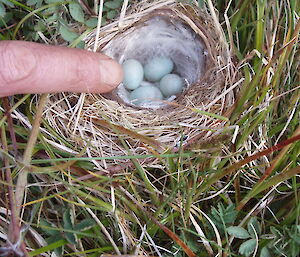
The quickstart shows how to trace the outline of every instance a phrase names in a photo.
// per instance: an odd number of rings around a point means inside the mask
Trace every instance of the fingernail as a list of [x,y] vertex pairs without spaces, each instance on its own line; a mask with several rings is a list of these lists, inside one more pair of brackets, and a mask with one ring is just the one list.
[[112,59],[102,59],[100,63],[100,68],[101,82],[113,88],[117,87],[121,82],[123,79],[123,73],[122,66]]
[[1,58],[0,63],[1,69],[0,74],[3,78],[6,83],[14,83],[18,81],[23,81],[29,77],[36,69],[37,63],[36,58],[34,54],[30,48],[28,48],[21,43],[14,41],[5,41],[1,44],[1,48],[0,54]]

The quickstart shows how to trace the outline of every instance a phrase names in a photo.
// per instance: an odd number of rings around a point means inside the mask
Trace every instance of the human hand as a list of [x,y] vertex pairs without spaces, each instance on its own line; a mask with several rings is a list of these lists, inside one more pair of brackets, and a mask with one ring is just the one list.
[[121,66],[116,62],[105,55],[84,50],[57,46],[52,46],[30,42],[18,41],[0,41],[0,97],[8,96],[16,94],[33,93],[75,92],[103,93],[111,91],[121,82],[123,75]]

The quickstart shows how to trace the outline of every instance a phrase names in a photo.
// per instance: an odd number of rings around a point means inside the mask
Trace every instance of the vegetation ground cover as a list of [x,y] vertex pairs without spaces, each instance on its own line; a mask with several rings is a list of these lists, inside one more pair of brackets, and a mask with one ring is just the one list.
[[[165,154],[159,157],[161,163],[157,168],[145,169],[139,162],[146,156],[130,156],[114,157],[131,159],[134,165],[111,176],[98,175],[91,159],[70,154],[49,143],[49,136],[38,129],[50,127],[43,118],[43,102],[48,101],[46,96],[14,96],[1,99],[0,118],[1,133],[0,224],[0,256],[13,256],[97,256],[111,254],[123,254],[154,256],[299,256],[300,249],[299,200],[299,137],[300,61],[299,57],[300,3],[295,0],[274,1],[270,0],[219,0],[180,1],[212,11],[209,7],[213,6],[244,79],[228,124],[236,128],[234,138],[223,138],[194,147],[193,151],[180,151],[176,154]],[[123,4],[122,0],[104,1],[12,0],[0,0],[0,40],[24,40],[56,45],[85,48],[84,36],[97,27],[99,9],[103,8],[102,24],[109,23],[118,17]],[[16,185],[20,180],[25,169],[28,174],[28,183],[23,208],[13,206],[13,194]],[[93,175],[93,179],[80,179],[84,174]],[[135,1],[129,1],[128,8],[135,5]],[[15,217],[13,209],[20,208]],[[21,226],[18,225],[18,215],[21,219]],[[33,104],[38,97],[38,105]]]

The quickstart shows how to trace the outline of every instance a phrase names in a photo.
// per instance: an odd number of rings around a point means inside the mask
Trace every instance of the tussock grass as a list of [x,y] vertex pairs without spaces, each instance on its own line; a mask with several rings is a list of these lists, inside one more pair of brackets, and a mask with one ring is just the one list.
[[[78,155],[73,154],[78,151],[77,147],[58,134],[42,117],[47,96],[15,96],[1,100],[0,117],[1,134],[0,223],[0,255],[10,256],[51,256],[63,254],[67,256],[106,256],[110,254],[130,256],[217,256],[299,256],[300,248],[299,239],[300,235],[299,222],[300,207],[299,200],[299,134],[300,65],[299,53],[300,7],[298,1],[236,0],[226,1],[208,1],[193,1],[205,8],[213,7],[224,30],[232,52],[241,71],[244,79],[236,96],[237,100],[227,124],[234,128],[232,138],[220,137],[213,141],[196,145],[192,151],[183,150],[180,144],[178,153],[166,153],[162,155],[143,156],[127,155],[114,157],[132,160],[130,166],[117,165],[115,170],[100,169],[96,161],[106,162],[106,157],[92,158],[86,157],[86,149],[82,149]],[[76,33],[88,33],[91,28],[79,26],[70,16],[67,3],[45,3],[36,10],[27,3],[11,1],[15,6],[5,5],[7,12],[12,11],[15,16],[1,27],[1,39],[28,39],[33,36],[27,29],[42,20],[48,27],[43,31],[37,31],[38,41],[47,43],[66,42],[68,36],[70,45],[77,46],[83,37],[72,38],[70,33],[61,35],[57,32],[65,20],[70,24],[70,31]],[[58,7],[64,20],[48,21],[50,15],[41,11],[47,9],[46,4]],[[96,17],[92,1],[79,1],[87,18]],[[146,157],[156,158],[160,161],[153,168],[144,168],[143,161]],[[59,137],[64,146],[53,143],[52,136]],[[39,98],[39,105],[35,107],[34,98]],[[55,14],[55,8],[47,11]],[[21,18],[13,12],[21,12]],[[128,8],[135,2],[129,1]],[[109,11],[105,11],[106,19]]]

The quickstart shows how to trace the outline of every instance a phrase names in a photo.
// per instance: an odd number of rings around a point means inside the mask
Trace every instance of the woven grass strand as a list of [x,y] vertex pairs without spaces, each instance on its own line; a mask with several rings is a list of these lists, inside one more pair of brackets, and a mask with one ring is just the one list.
[[[129,147],[131,152],[136,155],[154,153],[158,154],[167,151],[174,151],[180,142],[180,138],[184,138],[183,145],[193,146],[193,140],[199,141],[205,141],[216,135],[223,132],[226,121],[217,119],[213,116],[203,114],[200,110],[219,115],[224,115],[228,114],[235,101],[233,90],[227,90],[235,84],[238,89],[238,72],[232,62],[228,46],[220,25],[205,11],[193,6],[172,1],[142,1],[126,11],[126,15],[122,17],[121,27],[118,20],[101,28],[98,39],[96,40],[96,31],[89,34],[86,40],[87,50],[97,49],[101,51],[109,42],[116,40],[136,27],[141,26],[145,21],[157,16],[172,20],[177,20],[190,28],[204,45],[207,53],[206,62],[204,72],[195,83],[191,84],[185,92],[172,102],[167,102],[166,107],[156,110],[139,108],[125,104],[113,93],[109,95],[87,94],[84,99],[77,94],[56,94],[51,96],[46,115],[49,125],[78,150],[87,146],[88,157],[104,156],[127,155],[127,151],[120,142],[120,136]],[[106,160],[105,163],[98,161],[93,162],[99,170],[107,171],[107,167],[128,162],[128,160]],[[160,143],[160,148],[151,147],[142,143],[138,135],[142,138],[147,137]],[[141,164],[155,167],[158,163],[153,158]],[[93,121],[101,119],[112,125],[104,127]],[[77,115],[80,109],[80,120],[75,124],[74,119]],[[54,138],[54,140],[65,146],[62,139]],[[131,130],[135,133],[124,133]],[[121,131],[117,129],[123,127]]]

